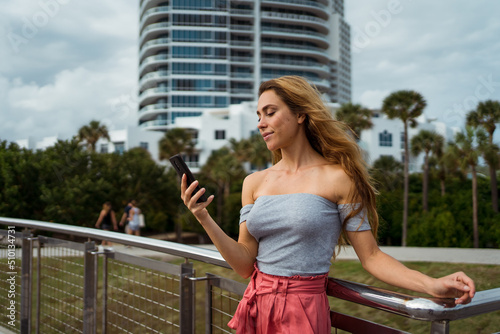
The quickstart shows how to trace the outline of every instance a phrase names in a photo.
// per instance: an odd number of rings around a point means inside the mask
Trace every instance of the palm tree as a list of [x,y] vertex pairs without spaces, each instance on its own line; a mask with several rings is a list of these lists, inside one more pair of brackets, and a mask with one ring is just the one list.
[[479,247],[478,222],[478,210],[477,187],[477,169],[479,157],[487,141],[486,135],[483,129],[479,128],[474,128],[470,126],[466,126],[466,130],[465,133],[461,132],[456,134],[454,143],[451,143],[450,149],[451,153],[460,163],[462,170],[466,171],[470,169],[472,176],[473,227],[473,240],[475,249]]
[[477,109],[469,112],[466,119],[467,125],[476,127],[480,126],[486,130],[488,134],[489,143],[493,151],[486,150],[484,158],[488,165],[490,174],[490,182],[492,205],[494,211],[499,213],[498,200],[498,187],[496,173],[499,167],[499,158],[497,153],[495,155],[493,143],[493,136],[496,129],[495,123],[500,123],[500,102],[498,101],[487,100],[487,101],[479,103]]
[[165,134],[160,140],[159,145],[159,160],[165,160],[172,156],[176,154],[193,154],[195,142],[194,144],[193,138],[192,131],[187,129],[181,128],[173,128],[175,129],[168,130]]
[[447,143],[446,146],[442,152],[435,152],[429,161],[434,160],[437,167],[437,175],[440,181],[441,196],[445,196],[446,192],[446,186],[445,182],[447,177],[451,174],[456,174],[459,169],[459,162],[455,158],[450,152],[451,143]]
[[101,125],[99,121],[92,120],[89,124],[81,127],[78,132],[77,139],[79,142],[86,141],[87,149],[92,152],[95,152],[95,148],[96,144],[99,139],[104,138],[110,140],[109,134],[106,125]]
[[373,125],[371,118],[373,117],[373,113],[370,109],[363,107],[359,104],[353,104],[349,102],[342,105],[339,109],[335,114],[336,119],[343,122],[347,124],[351,130],[353,134],[354,138],[359,139],[360,135],[363,130],[370,129]]
[[387,156],[383,155],[376,160],[373,164],[370,172],[375,180],[383,187],[388,191],[393,191],[401,188],[401,179],[403,168],[403,164],[392,156]]
[[426,212],[428,211],[428,190],[429,168],[429,159],[431,152],[437,156],[442,155],[444,140],[443,136],[433,131],[425,130],[421,130],[418,134],[411,139],[411,153],[416,156],[423,152],[424,154],[423,177],[423,187],[422,191],[423,197],[422,199],[423,211]]
[[272,162],[272,156],[270,151],[268,150],[265,142],[260,134],[253,134],[250,138],[237,141],[232,137],[229,141],[231,150],[235,156],[241,163],[248,162],[259,170],[266,167],[270,163]]
[[382,111],[391,119],[398,118],[403,121],[404,127],[404,200],[403,217],[402,240],[402,246],[406,247],[408,212],[409,184],[409,159],[408,136],[408,126],[415,127],[417,126],[416,118],[420,116],[426,106],[426,101],[420,93],[409,90],[401,90],[393,93],[386,97],[383,102]]

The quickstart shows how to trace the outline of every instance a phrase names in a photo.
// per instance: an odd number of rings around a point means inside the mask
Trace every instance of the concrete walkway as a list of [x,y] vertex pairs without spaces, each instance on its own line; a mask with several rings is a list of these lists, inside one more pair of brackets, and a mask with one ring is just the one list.
[[[382,246],[381,250],[400,261],[427,262],[469,263],[472,264],[483,264],[500,265],[500,249],[481,249],[459,248],[435,248],[413,247],[394,247]],[[339,254],[338,259],[340,260],[355,260],[357,257],[352,247],[348,247]]]

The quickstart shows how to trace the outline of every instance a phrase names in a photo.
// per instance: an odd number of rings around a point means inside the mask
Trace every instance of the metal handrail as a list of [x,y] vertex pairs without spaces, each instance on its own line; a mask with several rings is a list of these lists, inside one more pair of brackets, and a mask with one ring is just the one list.
[[464,305],[456,305],[453,298],[437,298],[417,297],[359,283],[354,283],[346,280],[336,279],[330,277],[328,282],[327,293],[330,296],[393,313],[409,318],[427,321],[451,321],[463,319],[478,315],[500,310],[500,288],[498,288],[477,292],[471,303]]
[[117,243],[121,243],[163,253],[167,253],[172,255],[216,265],[227,268],[231,268],[219,253],[219,252],[194,246],[145,237],[137,236],[85,227],[32,220],[12,218],[0,217],[0,224],[10,225],[30,229],[41,230],[60,233],[82,237],[86,237],[99,240],[105,240]]
[[[441,321],[445,322],[462,319],[500,310],[500,288],[478,291],[471,303],[464,305],[454,305],[454,299],[417,297],[379,288],[330,277],[327,289],[327,295],[410,318],[432,322]],[[161,240],[77,226],[23,219],[0,217],[0,224],[20,227],[28,229],[42,230],[95,239],[125,244],[211,264],[227,268],[231,268],[218,251]]]

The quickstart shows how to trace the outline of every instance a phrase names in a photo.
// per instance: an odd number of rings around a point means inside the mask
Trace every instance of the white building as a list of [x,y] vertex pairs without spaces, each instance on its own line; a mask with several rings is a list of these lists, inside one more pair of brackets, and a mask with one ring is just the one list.
[[163,165],[166,162],[160,162],[159,157],[159,142],[164,134],[160,132],[147,131],[135,126],[130,126],[125,129],[109,131],[110,140],[104,139],[100,139],[96,144],[96,152],[103,153],[116,153],[120,154],[133,148],[139,147],[145,149],[150,153],[153,160]]
[[[109,131],[110,140],[104,139],[100,139],[96,144],[96,152],[101,153],[122,153],[136,147],[141,147],[149,152],[154,161],[161,164],[167,163],[159,161],[159,142],[163,135],[163,133],[150,131],[147,131],[135,126],[130,126],[125,129],[119,130],[113,130]],[[34,150],[44,150],[56,144],[58,140],[62,140],[57,136],[50,137],[45,137],[39,141],[35,137],[30,137],[26,139],[17,140],[16,143],[22,148]]]
[[[375,161],[382,156],[393,156],[397,161],[404,162],[404,126],[402,121],[398,119],[388,119],[387,116],[376,110],[372,119],[373,125],[371,129],[363,131],[360,136],[360,145],[367,153],[367,161],[370,165]],[[439,122],[432,119],[427,119],[423,113],[417,120],[418,124],[416,128],[408,128],[409,141],[422,129],[434,131],[443,136],[446,142],[454,139],[454,135],[459,129],[447,127],[445,123]],[[410,155],[410,163],[409,168],[410,172],[417,172],[422,169],[423,159],[423,154],[415,157]]]
[[23,148],[33,150],[44,150],[49,147],[53,146],[56,144],[58,140],[60,140],[59,136],[57,135],[58,136],[45,137],[40,140],[38,140],[34,137],[31,136],[26,139],[21,139],[14,142],[17,144],[21,148]]
[[183,117],[178,119],[175,126],[192,130],[195,134],[196,142],[195,148],[198,153],[186,158],[186,163],[196,172],[198,167],[203,166],[213,151],[228,145],[229,139],[233,138],[239,140],[248,138],[253,134],[259,131],[257,129],[258,118],[256,113],[257,107],[257,102],[242,102],[241,104],[231,105],[226,108],[206,110],[201,116],[193,117]]

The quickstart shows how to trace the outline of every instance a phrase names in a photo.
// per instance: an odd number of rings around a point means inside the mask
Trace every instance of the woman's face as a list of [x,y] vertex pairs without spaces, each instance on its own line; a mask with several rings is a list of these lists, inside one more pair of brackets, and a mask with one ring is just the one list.
[[261,94],[258,102],[257,113],[259,119],[258,128],[266,143],[269,150],[273,151],[277,149],[285,148],[292,144],[294,139],[296,139],[299,131],[300,131],[300,125],[304,119],[303,115],[298,116],[292,113],[289,108],[277,95],[273,90],[268,90]]

